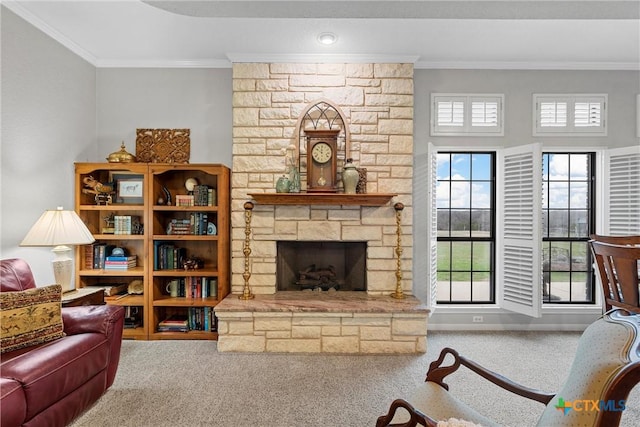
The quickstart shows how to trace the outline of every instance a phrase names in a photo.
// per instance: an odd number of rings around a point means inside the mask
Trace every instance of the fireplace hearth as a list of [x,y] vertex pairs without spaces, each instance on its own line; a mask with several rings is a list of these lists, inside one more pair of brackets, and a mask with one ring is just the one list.
[[339,291],[366,291],[366,260],[367,242],[283,241],[277,241],[276,275],[278,291],[295,291],[308,290],[327,291],[332,290]]

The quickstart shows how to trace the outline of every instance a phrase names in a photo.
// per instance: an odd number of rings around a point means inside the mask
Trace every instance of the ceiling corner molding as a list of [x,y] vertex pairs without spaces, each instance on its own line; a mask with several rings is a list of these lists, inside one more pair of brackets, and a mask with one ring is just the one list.
[[457,62],[455,61],[445,62],[416,61],[414,69],[480,69],[493,70],[572,70],[577,71],[581,70],[590,71],[640,71],[640,63],[614,62],[494,62],[472,61],[463,61]]
[[2,5],[50,37],[92,65],[96,67],[97,58],[92,54],[50,26],[35,15],[13,0],[3,0]]
[[419,56],[415,55],[377,55],[355,54],[255,54],[227,53],[227,57],[231,63],[408,63],[415,64]]
[[231,68],[232,66],[231,62],[225,59],[221,60],[182,60],[178,61],[172,60],[157,60],[153,59],[147,60],[136,60],[108,59],[106,60],[97,60],[94,65],[98,68],[186,68]]

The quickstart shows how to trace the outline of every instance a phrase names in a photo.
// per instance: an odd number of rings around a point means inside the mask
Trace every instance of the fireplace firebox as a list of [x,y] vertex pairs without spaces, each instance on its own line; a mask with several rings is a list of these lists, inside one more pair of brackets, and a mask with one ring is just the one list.
[[342,291],[366,291],[366,260],[367,242],[301,241],[277,241],[277,247],[276,278],[278,291],[297,291],[306,290],[327,291],[331,290]]

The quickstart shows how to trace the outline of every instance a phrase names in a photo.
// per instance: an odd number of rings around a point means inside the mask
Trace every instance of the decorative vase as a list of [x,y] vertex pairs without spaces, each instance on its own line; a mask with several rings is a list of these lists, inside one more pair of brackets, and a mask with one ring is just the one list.
[[300,174],[300,172],[297,166],[292,165],[290,168],[289,177],[289,192],[294,193],[299,193],[301,189]]
[[351,158],[348,158],[343,168],[342,174],[342,178],[344,190],[344,193],[349,194],[355,194],[357,185],[360,177],[358,172]]
[[290,190],[290,182],[289,178],[285,175],[283,175],[277,180],[276,187],[276,192],[279,193],[288,193]]

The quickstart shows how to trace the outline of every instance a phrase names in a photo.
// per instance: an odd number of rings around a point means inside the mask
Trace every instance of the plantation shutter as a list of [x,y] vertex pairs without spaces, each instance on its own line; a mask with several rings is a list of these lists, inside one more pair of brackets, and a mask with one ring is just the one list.
[[540,115],[539,122],[539,126],[542,128],[557,127],[567,127],[567,102],[541,101],[539,104]]
[[462,135],[471,136],[484,136],[493,135],[500,136],[504,134],[503,125],[503,113],[504,95],[500,94],[431,94],[431,135],[447,136],[445,135],[458,136]]
[[618,149],[607,150],[606,159],[605,204],[608,208],[605,213],[607,217],[607,228],[606,233],[612,235],[640,235],[640,147],[635,146]]
[[606,94],[577,94],[557,95],[549,94],[543,95],[533,94],[535,118],[534,136],[589,136],[606,136],[606,106],[608,98]]
[[504,150],[500,159],[501,183],[503,197],[500,211],[502,239],[503,243],[498,262],[501,282],[500,301],[502,308],[533,317],[540,317],[542,304],[541,297],[542,272],[541,255],[542,228],[541,223],[542,185],[542,157],[541,144],[533,144]]
[[456,97],[436,96],[434,98],[432,107],[435,111],[435,122],[433,127],[436,132],[450,132],[459,130],[463,128],[465,124],[465,97]]
[[471,128],[480,127],[491,127],[495,128],[499,126],[499,121],[500,107],[498,101],[472,100],[471,103]]
[[428,267],[428,293],[427,304],[430,309],[432,314],[435,310],[437,298],[437,207],[436,203],[437,199],[437,150],[433,144],[429,142],[428,147],[428,176],[427,183],[429,208],[427,221],[428,225],[427,239],[428,251],[428,257],[427,261]]
[[574,119],[574,127],[600,127],[602,124],[602,106],[601,102],[575,102]]

